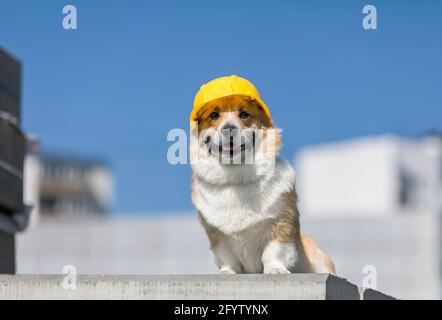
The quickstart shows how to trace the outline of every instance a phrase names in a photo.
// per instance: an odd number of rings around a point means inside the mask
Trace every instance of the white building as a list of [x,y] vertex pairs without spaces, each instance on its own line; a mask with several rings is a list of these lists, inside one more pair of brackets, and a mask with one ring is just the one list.
[[355,216],[392,215],[410,213],[431,213],[442,212],[442,139],[436,135],[414,140],[385,135],[376,137],[356,139],[348,141],[304,148],[299,154],[296,161],[297,175],[297,188],[301,199],[300,204],[302,211],[309,215],[332,216],[350,215]]
[[297,185],[303,230],[312,235],[335,261],[338,273],[348,278],[352,281],[361,283],[364,278],[364,267],[372,265],[377,269],[377,285],[380,290],[405,298],[440,298],[442,280],[441,223],[442,201],[442,139],[438,136],[429,136],[418,139],[407,139],[389,135],[385,135],[308,147],[300,151],[296,159]]
[[23,189],[23,201],[25,205],[32,207],[30,214],[30,221],[29,223],[31,226],[37,223],[39,215],[40,209],[40,200],[39,202],[40,194],[40,161],[39,157],[40,147],[40,142],[36,136],[30,135],[27,138],[27,148],[24,162]]

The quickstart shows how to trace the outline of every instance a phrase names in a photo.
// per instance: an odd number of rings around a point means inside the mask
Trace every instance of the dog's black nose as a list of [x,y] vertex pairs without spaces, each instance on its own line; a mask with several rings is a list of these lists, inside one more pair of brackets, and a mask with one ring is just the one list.
[[221,129],[222,135],[225,137],[232,137],[238,134],[239,130],[235,125],[231,124],[226,124],[221,127]]

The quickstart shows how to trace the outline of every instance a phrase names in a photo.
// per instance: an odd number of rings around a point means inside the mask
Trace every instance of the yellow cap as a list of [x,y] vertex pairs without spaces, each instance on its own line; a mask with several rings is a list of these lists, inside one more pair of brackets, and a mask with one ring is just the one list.
[[266,104],[261,99],[258,91],[252,83],[246,79],[235,75],[217,78],[201,86],[194,99],[193,109],[190,116],[190,122],[192,123],[196,120],[196,116],[199,110],[207,103],[216,99],[236,95],[244,95],[256,100],[262,107],[267,116],[271,119],[270,112]]

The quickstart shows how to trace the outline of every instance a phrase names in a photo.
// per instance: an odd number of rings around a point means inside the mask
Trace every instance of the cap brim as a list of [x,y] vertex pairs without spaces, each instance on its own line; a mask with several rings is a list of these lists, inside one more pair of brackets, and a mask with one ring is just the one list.
[[269,109],[263,100],[259,98],[242,94],[228,94],[230,95],[221,96],[215,99],[213,99],[199,106],[195,107],[192,111],[190,115],[190,119],[191,125],[193,128],[193,124],[197,119],[197,115],[199,111],[203,106],[212,101],[217,99],[229,97],[234,96],[246,96],[258,102],[259,104],[263,109],[267,117],[271,120],[271,114]]

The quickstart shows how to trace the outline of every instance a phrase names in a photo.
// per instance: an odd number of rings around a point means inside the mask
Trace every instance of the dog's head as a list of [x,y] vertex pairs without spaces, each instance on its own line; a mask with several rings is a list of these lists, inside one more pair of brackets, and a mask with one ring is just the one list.
[[220,98],[209,102],[202,107],[197,114],[197,125],[193,130],[193,134],[196,138],[194,144],[198,146],[198,151],[194,148],[191,148],[191,154],[195,160],[196,152],[198,153],[198,160],[212,163],[216,163],[221,166],[253,165],[264,158],[274,157],[278,154],[280,147],[280,138],[279,131],[275,128],[271,120],[257,101],[249,97],[241,95],[234,95],[232,96]]

